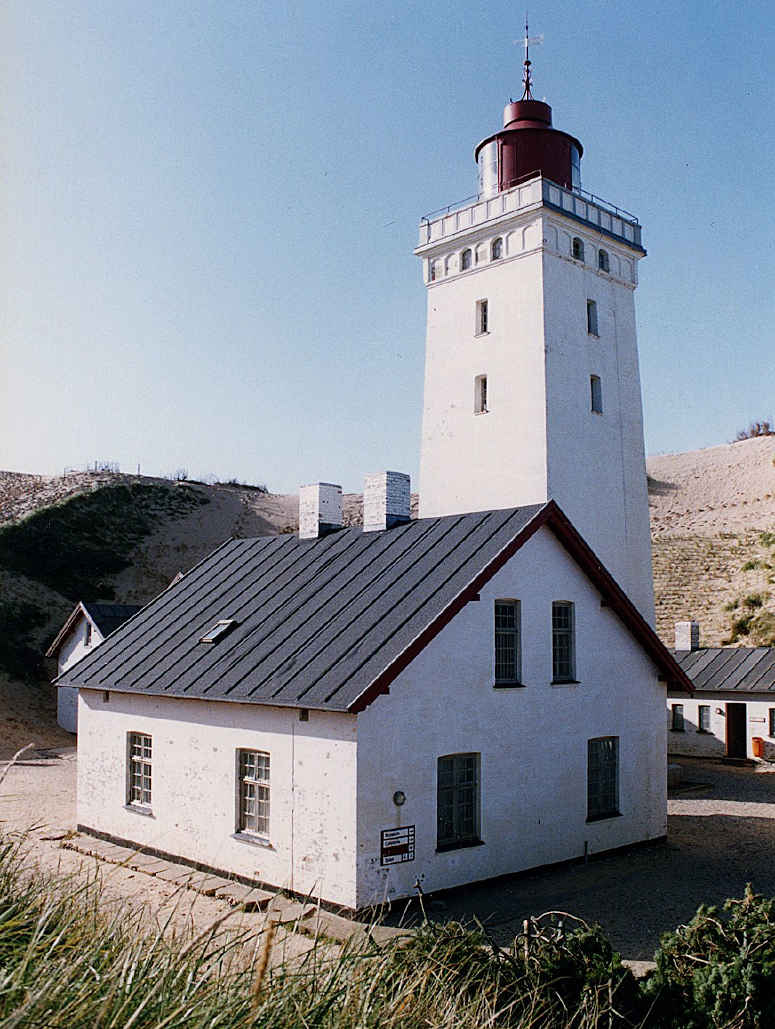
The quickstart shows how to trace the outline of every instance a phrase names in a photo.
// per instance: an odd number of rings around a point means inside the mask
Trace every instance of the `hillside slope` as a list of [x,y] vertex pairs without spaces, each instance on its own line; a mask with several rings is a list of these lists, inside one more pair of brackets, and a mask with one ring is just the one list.
[[[107,473],[47,477],[0,472],[0,623],[5,631],[0,636],[0,754],[31,740],[41,747],[71,739],[54,727],[54,691],[48,683],[54,669],[40,658],[77,600],[114,600],[144,604],[167,586],[177,572],[186,571],[226,539],[296,531],[298,496],[270,494],[255,487],[233,484],[210,485]],[[775,437],[764,437],[693,452],[648,458],[648,466],[658,632],[670,645],[675,621],[693,618],[700,622],[703,644],[775,642]],[[344,498],[346,524],[360,523],[361,497],[352,493]]]
[[775,437],[762,437],[686,453],[650,457],[647,461],[658,633],[671,646],[675,621],[694,619],[700,622],[702,645],[736,644],[740,645],[775,644],[775,518]]

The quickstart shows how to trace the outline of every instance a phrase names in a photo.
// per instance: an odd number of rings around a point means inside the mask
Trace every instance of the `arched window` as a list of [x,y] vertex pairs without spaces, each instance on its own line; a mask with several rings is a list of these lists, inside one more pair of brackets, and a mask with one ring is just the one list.
[[610,264],[609,255],[607,251],[600,249],[598,253],[598,265],[599,269],[607,273],[610,272]]
[[472,266],[472,253],[471,249],[465,249],[461,255],[461,270],[469,270]]
[[584,242],[578,237],[574,237],[572,241],[572,254],[573,258],[580,261],[584,261]]
[[433,261],[430,263],[429,276],[431,282],[436,280],[439,274],[440,266],[438,261]]
[[599,376],[593,375],[590,377],[591,409],[592,412],[601,414],[603,413],[602,390],[601,381]]
[[497,260],[502,258],[503,254],[503,241],[501,237],[499,237],[492,241],[491,252],[491,260]]

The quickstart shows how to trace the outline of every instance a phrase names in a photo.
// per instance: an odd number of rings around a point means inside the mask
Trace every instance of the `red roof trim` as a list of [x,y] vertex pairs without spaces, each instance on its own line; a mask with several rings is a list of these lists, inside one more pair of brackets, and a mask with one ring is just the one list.
[[556,503],[550,500],[534,517],[471,582],[369,686],[347,709],[352,713],[360,713],[380,695],[387,693],[390,685],[412,661],[541,527],[547,526],[565,549],[600,592],[609,605],[658,667],[669,687],[680,688],[691,694],[695,691],[691,680],[683,671],[664,645]]

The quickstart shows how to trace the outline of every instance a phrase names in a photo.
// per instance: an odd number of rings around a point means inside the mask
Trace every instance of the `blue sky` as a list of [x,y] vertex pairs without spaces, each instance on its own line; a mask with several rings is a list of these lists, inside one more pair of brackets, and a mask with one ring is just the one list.
[[[499,0],[488,5],[417,4],[174,2],[127,4],[93,0],[37,3],[8,0],[0,16],[3,273],[0,468],[52,473],[101,458],[154,475],[186,466],[190,474],[264,482],[280,493],[317,478],[359,490],[363,474],[388,467],[418,473],[426,297],[413,253],[420,215],[475,191],[474,143],[500,126],[503,103],[520,93],[522,14]],[[775,149],[771,48],[775,15],[765,2],[636,5],[552,0],[531,11],[531,31],[546,37],[533,54],[535,95],[552,103],[555,124],[583,141],[583,187],[638,214],[649,256],[641,262],[637,306],[648,453],[682,450],[728,441],[750,420],[775,414],[773,191],[770,165]]]

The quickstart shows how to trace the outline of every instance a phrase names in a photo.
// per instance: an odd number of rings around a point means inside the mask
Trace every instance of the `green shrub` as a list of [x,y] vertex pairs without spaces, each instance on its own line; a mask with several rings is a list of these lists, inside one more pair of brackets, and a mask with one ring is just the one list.
[[645,983],[645,994],[654,1000],[654,1024],[663,1029],[707,1029],[724,1026],[739,1029],[762,1029],[775,1024],[775,901],[755,894],[748,884],[743,900],[726,900],[723,916],[715,907],[701,906],[688,924],[664,935],[655,957],[657,968]]
[[743,604],[750,609],[756,609],[762,606],[764,598],[759,592],[754,594],[751,594],[744,598]]
[[745,562],[742,566],[742,572],[748,571],[755,570],[761,567],[761,562],[757,559],[752,559]]

